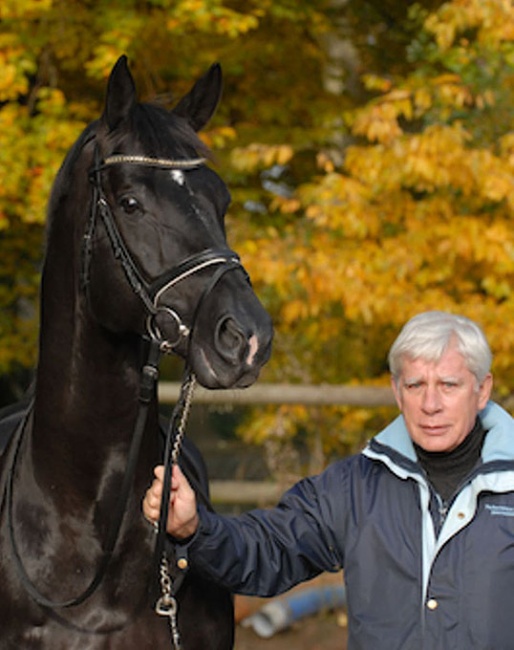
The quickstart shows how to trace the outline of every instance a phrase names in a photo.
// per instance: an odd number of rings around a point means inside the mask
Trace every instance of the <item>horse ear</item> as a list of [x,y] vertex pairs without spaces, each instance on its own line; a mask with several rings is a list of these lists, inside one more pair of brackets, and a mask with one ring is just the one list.
[[200,131],[207,123],[213,115],[220,100],[222,89],[222,73],[220,64],[213,64],[205,75],[198,80],[188,94],[184,96],[174,108],[171,112],[186,119],[195,131]]
[[103,118],[110,130],[115,129],[121,122],[127,118],[136,102],[136,90],[133,78],[129,70],[126,56],[122,55],[117,61],[114,66],[109,77],[105,104]]

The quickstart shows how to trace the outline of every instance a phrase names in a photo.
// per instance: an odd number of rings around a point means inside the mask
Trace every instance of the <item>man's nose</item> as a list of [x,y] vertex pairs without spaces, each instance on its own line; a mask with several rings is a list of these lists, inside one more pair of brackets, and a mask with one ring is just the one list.
[[429,383],[426,387],[424,393],[423,398],[422,407],[425,412],[430,413],[437,412],[441,407],[441,398],[440,393],[437,386]]

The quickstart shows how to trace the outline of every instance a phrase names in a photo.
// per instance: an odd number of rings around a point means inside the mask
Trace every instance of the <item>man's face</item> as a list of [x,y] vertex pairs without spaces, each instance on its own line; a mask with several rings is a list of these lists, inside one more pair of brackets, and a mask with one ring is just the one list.
[[440,452],[449,452],[460,444],[472,429],[478,412],[487,404],[492,389],[492,377],[489,373],[479,387],[476,378],[468,368],[463,357],[454,345],[450,345],[439,361],[433,362],[420,359],[404,358],[398,383],[392,382],[393,389],[397,403],[404,417],[407,429],[413,441],[427,451]]

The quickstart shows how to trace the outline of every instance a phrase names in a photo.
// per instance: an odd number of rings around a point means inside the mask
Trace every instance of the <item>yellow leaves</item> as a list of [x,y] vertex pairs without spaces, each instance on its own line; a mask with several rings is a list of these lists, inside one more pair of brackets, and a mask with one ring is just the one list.
[[227,126],[222,126],[210,129],[207,131],[200,132],[199,135],[203,142],[210,148],[218,150],[224,149],[226,147],[238,137],[236,131],[233,127]]
[[261,409],[258,418],[252,418],[252,422],[246,424],[241,428],[240,435],[245,441],[253,443],[260,444],[270,439],[285,442],[293,437],[296,432],[298,422],[304,420],[307,416],[307,410],[301,406],[283,406],[270,409]]
[[460,35],[464,34],[469,30],[477,30],[476,39],[479,43],[492,43],[504,40],[514,40],[514,21],[513,8],[511,0],[458,0],[453,2],[448,2],[436,13],[430,15],[426,20],[425,28],[434,35],[439,49],[443,51],[447,50],[455,44]]
[[477,94],[474,99],[475,105],[481,110],[482,110],[488,107],[494,107],[496,103],[496,98],[494,92],[490,89],[486,89],[483,93]]
[[11,19],[28,18],[34,19],[39,17],[43,14],[51,9],[53,5],[53,0],[3,0],[0,4],[0,19],[5,20]]
[[381,93],[387,93],[391,88],[392,84],[391,80],[377,75],[371,74],[364,74],[361,79],[366,89],[370,91],[377,91]]
[[[512,190],[514,181],[514,154],[512,150],[514,139],[506,138],[503,142],[500,158],[487,150],[469,147],[470,135],[459,122],[451,126],[443,125],[428,126],[422,133],[404,136],[388,148],[378,145],[374,147],[351,147],[347,152],[345,168],[355,184],[357,178],[362,185],[358,196],[346,197],[352,206],[375,195],[378,200],[384,191],[392,191],[400,187],[407,187],[419,192],[437,192],[450,187],[466,196],[497,203],[507,201],[510,207],[514,208],[514,194]],[[319,208],[309,208],[308,215],[314,215]],[[344,186],[351,187],[351,183],[345,179]],[[339,190],[338,199],[342,198]]]
[[404,167],[404,182],[409,186],[415,188],[419,191],[432,191],[436,188],[446,187],[450,184],[456,184],[465,191],[471,189],[472,180],[466,172],[466,167],[463,163],[466,154],[464,147],[468,135],[458,123],[452,127],[435,125],[427,128],[423,133],[408,138],[398,152],[401,156],[399,162],[403,159]]
[[510,283],[495,276],[485,276],[482,281],[482,286],[486,292],[497,300],[501,300],[509,298],[512,293],[512,287]]
[[[13,104],[8,104],[0,110],[0,172],[2,179],[0,186],[0,205],[5,201],[3,206],[5,212],[12,211],[14,206],[22,201],[25,185],[22,180],[26,170],[27,154],[26,147],[23,147],[24,127],[26,123],[26,109]],[[13,201],[13,205],[9,205],[9,200]]]
[[168,30],[183,32],[186,27],[190,26],[201,32],[210,32],[234,38],[258,27],[261,11],[257,9],[250,13],[241,13],[224,5],[220,0],[180,0],[171,7],[166,25]]
[[309,306],[305,300],[291,300],[285,303],[281,311],[281,315],[285,322],[288,325],[297,321],[301,319],[305,319],[310,315]]
[[26,92],[28,87],[26,76],[19,76],[15,65],[5,63],[5,57],[0,56],[0,101],[6,101],[12,97]]
[[499,139],[499,146],[500,154],[501,158],[505,160],[509,168],[514,168],[514,133],[508,133]]
[[469,89],[462,82],[458,75],[454,75],[446,74],[433,79],[431,83],[438,100],[442,104],[452,108],[460,108],[472,105],[473,101],[473,96]]
[[130,39],[125,38],[123,43],[115,40],[111,43],[103,43],[99,44],[94,47],[94,55],[90,60],[85,63],[85,68],[91,78],[103,79],[107,79],[114,64],[119,57],[121,53],[127,51],[128,44]]
[[431,15],[427,20],[425,24],[426,29],[434,34],[438,46],[441,50],[445,50],[452,46],[455,38],[456,26],[451,22],[440,21],[435,15]]
[[332,314],[342,311],[345,322],[400,324],[418,310],[435,308],[463,311],[476,318],[499,306],[507,314],[507,303],[514,300],[514,233],[511,226],[514,213],[514,136],[507,134],[500,140],[496,155],[493,142],[478,148],[465,122],[435,123],[413,133],[403,132],[398,120],[418,118],[437,104],[440,116],[448,108],[461,110],[495,102],[487,88],[475,97],[455,73],[435,77],[423,86],[414,81],[409,89],[392,89],[384,83],[385,95],[358,113],[351,132],[378,144],[346,148],[344,171],[338,172],[320,158],[323,177],[299,189],[294,197],[296,214],[304,214],[305,247],[301,249],[292,235],[272,244],[272,254],[278,259],[273,276],[281,276],[280,296],[288,297],[278,313],[282,333],[301,330],[311,337],[316,322],[316,341],[328,341],[334,334]]
[[280,298],[286,298],[290,292],[290,282],[296,266],[297,262],[291,255],[285,256],[283,251],[284,243],[278,236],[276,231],[271,229],[261,234],[260,238],[247,239],[238,244],[238,250],[245,266],[254,282],[261,282],[273,285]]
[[498,171],[495,173],[493,172],[488,174],[482,181],[482,192],[485,198],[495,202],[500,202],[506,198],[514,212],[514,174]]
[[[319,184],[305,187],[299,194],[307,217],[315,229],[303,227],[309,233],[304,246],[299,246],[293,232],[285,238],[259,242],[257,272],[260,281],[269,286],[278,281],[283,302],[280,312],[281,331],[286,332],[302,327],[307,333],[315,320],[317,340],[324,340],[334,336],[330,314],[338,305],[343,307],[346,320],[368,324],[393,320],[399,324],[418,310],[435,308],[454,309],[455,303],[476,303],[477,291],[491,300],[510,300],[514,279],[514,235],[508,218],[487,222],[484,217],[459,214],[459,202],[453,203],[446,189],[457,187],[476,204],[507,198],[505,193],[513,181],[498,174],[500,161],[489,153],[466,150],[467,133],[459,127],[434,127],[405,141],[395,160],[392,176],[396,183],[380,185],[382,192],[373,186],[376,178],[356,179],[352,165],[372,166],[385,151],[375,147],[376,160],[368,148],[354,148],[350,175],[328,173]],[[403,189],[408,183],[424,188],[428,195],[422,200],[415,200]],[[385,156],[379,178],[392,166],[390,157]]]
[[38,111],[45,114],[56,118],[65,116],[66,99],[63,92],[59,89],[43,88],[39,90],[37,103],[38,107]]
[[279,196],[275,196],[270,203],[269,209],[272,211],[277,211],[283,214],[289,215],[297,212],[301,210],[301,201],[297,198],[292,198]]
[[333,173],[325,176],[317,186],[308,186],[299,193],[300,197],[306,204],[306,216],[320,228],[325,228],[335,232],[339,231],[347,238],[363,239],[375,237],[379,229],[379,221],[375,212],[369,210],[369,188],[362,182],[350,176]]
[[294,150],[291,146],[286,144],[280,145],[268,145],[257,143],[253,143],[246,147],[242,148],[235,148],[231,154],[231,163],[238,171],[253,171],[259,168],[268,168],[275,164],[284,165],[290,161],[294,154]]
[[411,107],[409,101],[404,99],[398,104],[394,101],[388,101],[386,95],[381,102],[363,110],[359,111],[352,125],[352,133],[357,136],[364,136],[371,142],[379,142],[387,145],[392,143],[392,141],[401,135],[403,131],[399,125],[398,118],[405,109],[411,116]]
[[422,87],[414,90],[413,95],[413,101],[416,108],[416,114],[423,114],[427,112],[433,105],[433,99],[432,94],[427,87]]
[[318,168],[326,173],[330,173],[335,171],[335,165],[332,157],[325,152],[321,151],[316,154],[316,163]]
[[0,212],[3,216],[2,226],[6,227],[10,219],[17,219],[26,223],[43,223],[46,215],[46,205],[54,177],[65,153],[84,125],[70,119],[64,95],[60,90],[42,87],[38,92],[37,115],[30,116],[26,107],[15,103],[9,103],[0,109],[0,173],[3,181],[0,185]]
[[494,97],[491,92],[486,92],[479,96],[474,97],[470,90],[462,81],[458,75],[452,74],[445,74],[434,78],[427,84],[421,87],[413,83],[411,88],[394,89],[388,92],[356,113],[351,124],[352,133],[357,136],[363,136],[370,142],[376,142],[390,147],[405,134],[399,123],[400,118],[408,122],[421,117],[437,103],[439,107],[441,118],[446,119],[454,109],[458,109],[478,103],[482,105],[493,105]]
[[0,34],[0,102],[4,102],[17,99],[21,95],[25,95],[28,91],[28,75],[34,74],[36,67],[34,59],[18,41],[18,38],[13,34]]
[[106,79],[116,61],[122,53],[129,53],[133,47],[133,43],[145,26],[145,18],[133,11],[120,9],[115,6],[111,6],[102,17],[105,27],[98,36],[92,49],[92,55],[85,61],[84,66],[90,77],[98,79]]

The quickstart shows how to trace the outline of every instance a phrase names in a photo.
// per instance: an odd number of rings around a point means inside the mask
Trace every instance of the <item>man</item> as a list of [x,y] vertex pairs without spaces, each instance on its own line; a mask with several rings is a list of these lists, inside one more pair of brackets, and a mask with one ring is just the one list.
[[[389,353],[393,391],[402,414],[372,440],[360,454],[336,462],[318,476],[303,479],[284,495],[277,507],[267,510],[256,510],[237,517],[223,517],[196,506],[194,494],[178,468],[174,472],[167,530],[183,553],[188,552],[191,566],[237,593],[273,596],[324,571],[344,570],[348,609],[349,650],[512,650],[514,646],[514,420],[497,405],[489,401],[492,385],[490,349],[480,327],[466,318],[436,311],[419,314],[406,324]],[[162,489],[162,468],[156,468],[156,477],[143,502],[144,515],[153,522],[158,518]]]

